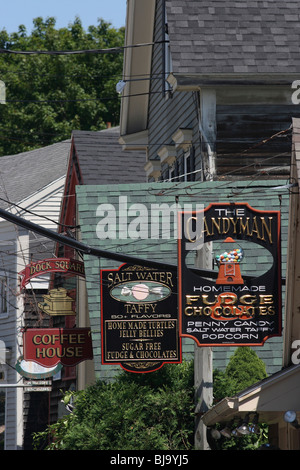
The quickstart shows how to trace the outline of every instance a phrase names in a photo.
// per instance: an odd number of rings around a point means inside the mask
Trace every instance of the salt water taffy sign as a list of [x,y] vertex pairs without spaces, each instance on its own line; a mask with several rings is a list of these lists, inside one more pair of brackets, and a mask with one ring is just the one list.
[[[181,236],[178,241],[178,271],[180,336],[193,338],[199,346],[213,346],[262,345],[269,337],[281,335],[281,266],[280,215],[279,211],[263,211],[254,209],[246,203],[213,203],[202,211],[188,213],[180,211],[178,223]],[[201,252],[209,253],[214,260],[216,268],[214,277],[199,275],[188,260],[194,247]],[[253,270],[248,274],[250,265]]]
[[176,270],[158,270],[143,266],[132,266],[124,263],[119,269],[101,270],[100,276],[101,282],[101,326],[102,364],[118,364],[124,369],[130,372],[144,373],[159,369],[166,363],[176,363],[181,362],[181,345],[179,335],[179,327],[177,303],[177,275]]
[[91,336],[91,332],[90,328],[29,328],[23,331],[23,357],[25,361],[32,361],[44,367],[52,368],[59,364],[66,366],[74,366],[81,362],[89,359],[93,359],[93,353]]
[[28,264],[19,274],[21,277],[21,283],[20,285],[21,289],[25,288],[31,279],[49,273],[54,272],[58,272],[66,274],[71,274],[85,277],[84,263],[80,261],[72,259],[66,258],[51,258]]

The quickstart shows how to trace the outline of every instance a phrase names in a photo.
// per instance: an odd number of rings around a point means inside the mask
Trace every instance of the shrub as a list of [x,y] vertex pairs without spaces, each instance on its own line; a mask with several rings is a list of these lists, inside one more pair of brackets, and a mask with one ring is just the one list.
[[73,450],[187,450],[192,448],[194,436],[194,406],[193,363],[185,363],[177,365],[165,365],[161,370],[148,374],[135,374],[122,372],[113,383],[98,382],[84,390],[75,394],[75,406],[73,412],[69,415],[64,417],[45,431],[34,435],[35,449],[41,448],[43,442],[50,437],[51,441],[45,448],[50,449]]
[[[266,369],[264,363],[250,347],[238,347],[232,355],[224,372],[217,370],[214,371],[214,401],[215,403],[226,397],[231,397],[237,394],[241,391],[259,381],[267,377]],[[215,449],[223,450],[227,449],[240,450],[250,450],[257,449],[259,445],[267,442],[267,426],[263,423],[260,427],[260,435],[248,435],[241,437],[227,439],[223,438],[219,441],[212,443]],[[222,428],[224,424],[216,427]]]

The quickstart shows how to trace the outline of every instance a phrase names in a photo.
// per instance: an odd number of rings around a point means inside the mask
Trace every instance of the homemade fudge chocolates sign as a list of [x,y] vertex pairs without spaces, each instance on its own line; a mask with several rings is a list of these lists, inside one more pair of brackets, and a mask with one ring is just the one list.
[[[280,237],[280,211],[263,211],[255,210],[246,203],[235,203],[231,204],[213,203],[202,211],[192,212],[180,212],[178,218],[180,236],[178,242],[178,274],[180,335],[193,338],[199,346],[249,346],[262,345],[269,337],[281,335],[281,270]],[[198,249],[209,241],[218,268],[215,277],[199,275],[196,270],[186,262],[193,249]],[[243,270],[247,268],[247,256],[254,264],[257,272],[252,275],[244,275]],[[263,273],[260,274],[261,263],[259,257],[260,252],[267,253],[266,259],[270,259]],[[221,250],[216,254],[216,244],[221,246]],[[247,250],[250,241],[251,250]]]
[[127,371],[141,373],[149,372],[159,369],[166,363],[176,363],[181,362],[181,347],[179,335],[179,327],[177,301],[177,271],[162,271],[142,266],[124,264],[116,270],[100,270],[101,288],[101,326],[102,364],[118,364]]

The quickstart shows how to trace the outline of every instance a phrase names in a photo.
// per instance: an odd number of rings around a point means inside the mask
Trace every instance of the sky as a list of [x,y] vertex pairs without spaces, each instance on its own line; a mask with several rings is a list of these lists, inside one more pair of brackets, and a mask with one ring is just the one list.
[[112,24],[113,27],[119,28],[125,26],[126,6],[126,0],[29,0],[11,0],[5,2],[1,9],[0,22],[0,30],[4,29],[9,33],[17,32],[19,25],[24,24],[27,30],[27,34],[30,34],[33,27],[33,19],[40,16],[44,19],[51,16],[56,18],[56,28],[66,27],[73,22],[76,16],[80,18],[84,29],[87,30],[88,26],[93,25],[97,25],[97,19],[102,18],[106,21]]

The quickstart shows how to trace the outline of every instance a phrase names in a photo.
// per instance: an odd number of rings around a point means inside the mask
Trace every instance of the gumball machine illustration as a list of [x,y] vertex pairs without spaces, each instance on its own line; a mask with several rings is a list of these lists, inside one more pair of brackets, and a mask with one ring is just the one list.
[[216,284],[230,285],[235,284],[244,284],[244,282],[241,275],[240,264],[244,256],[244,253],[241,247],[239,247],[235,240],[229,237],[224,240],[224,250],[221,254],[217,254],[215,258],[219,268],[219,272]]

